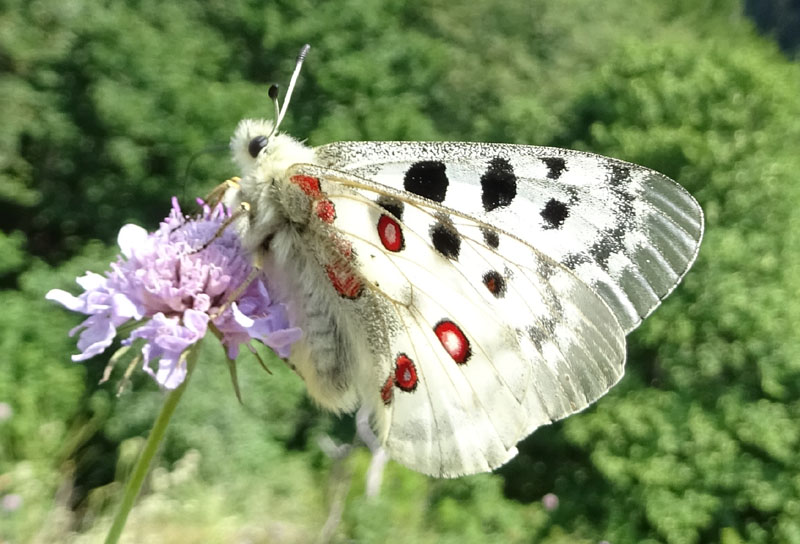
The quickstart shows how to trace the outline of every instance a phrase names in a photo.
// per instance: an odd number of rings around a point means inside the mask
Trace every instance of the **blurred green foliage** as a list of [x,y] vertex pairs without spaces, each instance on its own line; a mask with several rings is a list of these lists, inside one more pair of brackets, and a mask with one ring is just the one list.
[[[580,0],[508,2],[339,0],[335,1],[87,2],[3,0],[0,19],[0,316],[0,498],[21,495],[21,507],[0,509],[0,541],[98,541],[105,532],[115,499],[163,398],[149,378],[135,372],[128,391],[116,399],[116,380],[97,386],[107,356],[76,365],[68,360],[75,347],[65,333],[80,320],[42,299],[47,289],[75,289],[74,278],[87,270],[101,272],[113,257],[116,231],[127,221],[153,228],[166,213],[173,193],[188,202],[234,173],[224,150],[198,154],[186,176],[190,156],[226,141],[240,117],[270,115],[265,84],[286,81],[301,43],[313,44],[284,128],[316,145],[343,139],[441,139],[516,142],[586,149],[647,165],[675,178],[699,198],[709,225],[698,262],[680,287],[629,341],[629,367],[623,382],[589,411],[537,432],[522,444],[519,456],[495,474],[435,481],[389,463],[378,499],[362,496],[369,453],[361,448],[340,466],[320,450],[319,436],[350,442],[353,422],[319,412],[307,398],[301,382],[277,360],[269,377],[249,355],[238,362],[245,406],[236,403],[220,349],[207,344],[197,373],[173,421],[159,464],[126,529],[126,541],[234,542],[307,542],[316,538],[329,513],[334,475],[351,473],[354,479],[334,541],[381,542],[537,542],[800,543],[800,306],[795,299],[800,291],[800,153],[800,70],[751,29],[735,0],[657,2]],[[559,496],[558,508],[549,511],[539,500],[548,492]]]

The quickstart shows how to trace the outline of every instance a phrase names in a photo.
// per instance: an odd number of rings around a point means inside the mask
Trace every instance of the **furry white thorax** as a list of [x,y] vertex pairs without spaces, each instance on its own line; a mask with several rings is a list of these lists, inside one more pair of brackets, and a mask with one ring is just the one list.
[[271,135],[273,128],[273,122],[268,120],[253,120],[247,119],[240,122],[231,140],[231,147],[233,158],[241,173],[241,189],[226,196],[226,203],[235,208],[243,201],[250,205],[249,221],[240,221],[239,225],[243,243],[246,249],[253,251],[283,223],[289,220],[300,222],[307,220],[307,214],[303,212],[308,201],[298,200],[301,196],[288,180],[287,171],[290,166],[300,163],[317,163],[314,150],[288,135],[277,132],[270,137],[267,144],[254,159],[249,152],[249,145],[253,138]]
[[293,164],[317,164],[314,150],[288,135],[275,132],[255,159],[250,155],[249,146],[254,137],[271,135],[274,122],[267,120],[242,120],[230,141],[233,158],[241,173],[240,187],[225,194],[225,204],[236,210],[241,202],[249,205],[249,213],[236,222],[244,247],[253,254],[257,264],[264,270],[271,297],[287,305],[291,323],[303,329],[304,337],[293,345],[288,364],[302,376],[312,397],[324,407],[335,412],[353,410],[358,402],[353,360],[366,355],[352,331],[360,330],[353,326],[352,317],[341,310],[329,286],[329,281],[315,256],[324,253],[328,236],[315,236],[314,229],[306,229],[310,217],[308,196],[289,180],[287,171]]

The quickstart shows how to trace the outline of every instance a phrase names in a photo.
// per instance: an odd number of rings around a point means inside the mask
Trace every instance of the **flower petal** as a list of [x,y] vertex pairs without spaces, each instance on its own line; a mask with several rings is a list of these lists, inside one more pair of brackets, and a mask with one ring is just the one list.
[[280,357],[284,358],[289,357],[291,350],[291,346],[302,337],[302,330],[297,327],[293,328],[278,330],[268,334],[261,338],[264,344],[273,349]]
[[80,335],[77,347],[83,352],[72,356],[72,361],[83,361],[101,353],[111,344],[116,333],[116,329],[107,316],[101,315],[93,315],[86,320],[83,324],[87,327]]
[[129,259],[133,257],[135,249],[146,244],[148,236],[147,230],[137,225],[129,224],[122,227],[118,235],[117,241],[121,251],[122,255]]
[[71,311],[84,312],[85,305],[85,301],[77,297],[76,297],[65,291],[60,289],[52,289],[44,296],[48,300],[52,300],[61,304]]
[[117,319],[122,319],[122,322],[130,318],[138,320],[143,317],[141,312],[131,300],[127,296],[120,293],[117,293],[111,296],[111,308],[112,316]]
[[209,315],[201,311],[191,309],[184,311],[183,320],[184,325],[190,332],[191,330],[197,341],[204,336],[206,332],[209,319]]
[[248,329],[254,325],[254,320],[246,315],[240,311],[238,306],[236,302],[233,302],[230,307],[233,313],[234,318],[235,322],[246,329]]
[[86,291],[96,290],[104,287],[107,281],[107,278],[99,274],[88,272],[83,276],[76,278],[76,282]]
[[172,358],[162,357],[159,361],[159,367],[154,376],[157,382],[167,389],[175,389],[183,382],[186,376],[187,372],[186,362],[179,356]]

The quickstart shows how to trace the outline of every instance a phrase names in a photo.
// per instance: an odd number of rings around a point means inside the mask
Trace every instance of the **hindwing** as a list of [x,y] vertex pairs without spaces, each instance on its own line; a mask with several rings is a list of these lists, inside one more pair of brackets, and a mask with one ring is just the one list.
[[376,430],[394,459],[418,471],[439,476],[452,476],[489,470],[504,463],[516,453],[516,443],[538,427],[584,408],[602,395],[622,376],[625,356],[624,331],[608,304],[578,275],[519,236],[430,199],[372,181],[352,173],[311,165],[296,165],[288,171],[293,183],[317,185],[310,210],[314,227],[326,231],[341,258],[326,265],[332,288],[365,320],[377,314],[367,308],[380,308],[381,327],[363,322],[364,337],[374,360],[361,362],[360,397],[373,411]]

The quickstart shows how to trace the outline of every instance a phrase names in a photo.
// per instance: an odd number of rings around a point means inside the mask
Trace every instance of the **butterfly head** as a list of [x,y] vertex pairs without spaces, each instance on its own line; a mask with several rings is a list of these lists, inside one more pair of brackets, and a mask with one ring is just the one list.
[[[310,47],[307,43],[301,49],[285,97],[282,108],[279,99],[279,87],[274,84],[269,87],[268,95],[275,108],[275,121],[246,119],[240,122],[231,141],[231,147],[234,159],[244,177],[259,168],[277,164],[285,171],[291,164],[301,162],[311,162],[313,155],[307,147],[294,139],[277,131],[287,111],[289,102],[301,68]],[[275,177],[262,174],[261,179],[271,182]]]
[[246,202],[249,209],[247,220],[239,221],[240,231],[246,247],[251,248],[260,244],[262,240],[268,239],[287,221],[307,220],[308,198],[298,198],[298,190],[289,181],[288,171],[292,165],[303,163],[317,163],[314,150],[292,137],[277,130],[286,113],[290,97],[309,46],[305,45],[301,50],[284,99],[283,107],[279,104],[277,84],[269,87],[269,96],[275,106],[275,120],[247,119],[240,121],[230,142],[233,159],[237,166],[241,177],[239,187],[226,200],[227,205],[235,207]]
[[274,123],[270,120],[258,119],[243,119],[238,125],[230,141],[230,146],[234,162],[243,176],[249,174],[260,160],[264,160],[276,146],[274,140],[276,136],[273,132]]
[[303,217],[302,201],[297,200],[294,187],[289,180],[288,170],[294,163],[316,163],[315,151],[287,134],[274,131],[272,120],[247,119],[240,121],[230,143],[233,159],[240,173],[239,188],[226,198],[226,204],[234,208],[246,202],[250,210],[247,218],[239,222],[240,233],[247,248],[252,249],[258,246],[289,219],[296,220]]
[[293,164],[315,162],[313,150],[289,135],[273,130],[274,125],[271,120],[257,119],[246,119],[239,122],[230,144],[233,158],[243,178],[253,176],[263,183],[272,183],[275,179],[284,179],[286,170]]

